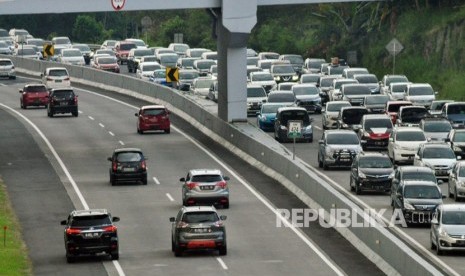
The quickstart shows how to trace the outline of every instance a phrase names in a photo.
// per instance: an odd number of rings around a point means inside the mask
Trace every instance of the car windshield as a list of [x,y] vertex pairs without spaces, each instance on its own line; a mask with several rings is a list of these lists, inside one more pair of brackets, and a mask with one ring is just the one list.
[[386,103],[389,99],[389,97],[385,95],[373,95],[371,96],[367,96],[364,101],[365,105],[385,105]]
[[412,171],[410,172],[404,172],[403,175],[403,180],[420,180],[431,181],[435,183],[437,182],[434,172],[426,172],[416,171]]
[[196,89],[197,88],[210,88],[211,84],[216,80],[212,79],[197,79],[194,85]]
[[426,108],[422,107],[415,107],[411,108],[404,108],[402,111],[401,116],[400,116],[403,122],[418,123],[429,114]]
[[295,97],[293,93],[291,92],[289,93],[270,93],[268,96],[268,102],[295,102]]
[[423,131],[401,131],[396,133],[396,140],[399,141],[426,141],[426,139],[425,135]]
[[449,132],[452,128],[451,124],[447,121],[441,121],[439,122],[429,122],[424,124],[424,131],[429,132]]
[[331,133],[326,136],[326,143],[330,145],[357,145],[359,144],[359,140],[357,134],[353,133],[354,134],[342,133]]
[[186,223],[200,223],[215,222],[219,220],[219,218],[216,212],[208,211],[203,212],[198,211],[194,212],[185,212],[181,220]]
[[266,59],[279,59],[279,54],[275,53],[262,53],[263,58]]
[[449,105],[448,110],[447,108],[447,113],[448,115],[457,114],[465,114],[465,104],[452,104],[454,105]]
[[460,166],[459,172],[458,175],[460,177],[465,177],[465,166],[461,165],[463,166]]
[[303,58],[301,56],[295,55],[296,56],[292,55],[293,56],[285,56],[284,58],[285,60],[289,60],[291,64],[303,64]]
[[262,104],[262,109],[261,113],[269,113],[273,114],[276,113],[279,108],[284,106],[286,105],[274,104],[264,104],[263,106]]
[[47,88],[43,85],[29,85],[31,86],[27,86],[24,90],[26,92],[47,92]]
[[112,50],[102,49],[101,50],[97,50],[95,53],[96,55],[99,54],[103,54],[114,55],[114,52]]
[[393,167],[391,162],[389,158],[387,157],[373,157],[369,156],[371,157],[363,157],[359,159],[359,167],[364,168],[391,168]]
[[294,68],[290,65],[274,65],[272,68],[272,73],[283,74],[294,74],[295,72]]
[[417,96],[432,95],[434,94],[432,87],[428,86],[420,86],[416,87],[410,87],[409,91],[409,95],[413,96]]
[[353,108],[355,109],[350,108],[348,109],[341,110],[342,114],[341,113],[342,120],[344,123],[349,124],[360,124],[361,120],[363,116],[364,115],[368,113],[367,109],[363,108]]
[[350,103],[333,103],[335,104],[328,103],[326,107],[326,111],[334,112],[336,111],[340,111],[342,107],[350,106]]
[[251,80],[252,81],[272,81],[274,80],[271,74],[265,73],[267,74],[253,74]]
[[223,180],[221,176],[222,175],[214,174],[205,174],[203,175],[196,175],[192,176],[191,180],[189,181],[194,182],[218,182]]
[[215,61],[211,60],[213,61],[199,61],[196,63],[196,67],[199,69],[210,69],[211,66],[216,64]]
[[122,152],[118,153],[116,158],[118,162],[138,162],[142,160],[142,154],[139,152]]
[[174,45],[173,49],[175,50],[173,51],[182,52],[186,52],[189,47],[188,45],[180,44],[176,44],[178,45]]
[[404,93],[405,89],[406,88],[408,84],[400,84],[396,85],[391,85],[391,92],[394,93]]
[[313,96],[315,95],[319,95],[319,89],[315,86],[293,86],[292,90],[296,96],[299,95],[309,95]]
[[339,81],[335,81],[334,84],[334,89],[340,89],[343,84],[346,84],[357,83],[357,81],[352,79],[346,79]]
[[97,60],[98,63],[101,64],[113,64],[117,63],[117,59],[114,57],[110,57],[111,56],[107,57],[99,57]]
[[423,152],[423,158],[426,159],[456,159],[455,155],[453,151],[450,147],[442,147],[438,148],[432,147],[428,147],[430,148],[425,148]]
[[319,75],[302,75],[301,78],[301,82],[304,83],[316,83],[320,77]]
[[149,65],[145,64],[141,66],[142,70],[142,71],[146,72],[153,71],[159,69],[161,69],[161,65],[157,64],[151,64]]
[[443,211],[442,214],[442,223],[448,225],[465,225],[465,211],[454,211],[450,210],[452,211]]
[[391,76],[387,78],[385,82],[386,84],[386,86],[388,86],[392,83],[403,82],[408,82],[408,80],[406,76]]
[[375,128],[383,128],[392,129],[392,121],[388,118],[382,118],[378,119],[371,119],[365,120],[365,124],[364,127],[367,131],[368,130]]
[[404,106],[408,106],[412,104],[408,103],[410,104],[403,103],[405,104],[389,104],[388,108],[388,112],[395,112],[397,113],[399,111],[400,107]]
[[247,89],[247,97],[266,97],[267,95],[265,91],[262,87],[250,87],[248,88]]
[[54,76],[59,77],[64,76],[68,76],[68,72],[65,70],[50,70],[49,72],[49,76]]
[[9,60],[0,60],[0,66],[11,66],[12,64],[13,63]]
[[414,198],[437,199],[441,198],[441,195],[437,187],[433,186],[413,185],[406,185],[404,189],[404,197],[407,198]]
[[453,142],[465,142],[465,132],[455,132],[455,134],[453,138]]
[[71,43],[69,39],[70,38],[58,38],[54,40],[55,42],[55,44],[69,44]]
[[310,124],[310,120],[307,111],[301,110],[286,110],[281,112],[281,125],[283,125],[287,126],[289,120],[290,121],[302,121],[304,126],[308,125]]
[[93,226],[108,225],[112,224],[110,217],[107,215],[93,215],[89,216],[74,216],[71,222],[71,227],[88,227]]
[[150,109],[144,109],[142,112],[143,115],[148,116],[155,116],[163,114],[167,113],[165,112],[167,111],[163,108],[152,108]]
[[31,39],[33,40],[29,40],[28,39],[27,44],[29,44],[37,46],[43,46],[44,42],[43,40],[39,39]]
[[312,69],[316,69],[320,70],[322,64],[326,62],[325,60],[317,60],[313,61],[309,61],[308,64],[308,68]]
[[360,83],[365,83],[363,84],[370,83],[378,83],[378,80],[376,76],[372,75],[365,75],[363,76],[356,76],[355,79]]
[[17,55],[36,55],[36,51],[34,49],[30,48],[20,48],[18,49],[17,50]]
[[130,41],[136,45],[136,46],[145,47],[146,47],[146,43],[145,45],[144,41],[136,39],[132,40],[128,40]]
[[143,56],[143,62],[157,62],[157,58],[155,56],[151,55],[147,56]]
[[349,70],[348,70],[346,74],[347,78],[352,78],[354,75],[359,74],[367,74],[368,72],[368,70],[366,69],[351,69]]
[[82,51],[87,52],[91,51],[88,45],[73,45],[73,48],[79,49],[82,53]]
[[371,91],[368,87],[364,86],[357,85],[355,86],[343,86],[344,94],[347,95],[371,95]]
[[137,48],[136,44],[132,43],[122,43],[124,44],[120,44],[120,48],[121,50],[128,51],[134,48]]
[[179,74],[179,79],[188,80],[192,80],[199,77],[199,73],[197,72],[184,72],[180,71]]
[[81,57],[82,55],[81,51],[78,49],[74,50],[70,50],[62,51],[62,56],[65,57]]
[[138,50],[134,50],[134,57],[141,57],[146,56],[153,55],[152,51],[149,49],[136,49]]
[[178,58],[178,56],[176,55],[164,55],[160,56],[160,62],[163,63],[176,63]]
[[181,66],[184,67],[193,67],[194,61],[198,59],[186,58],[185,58],[181,60]]
[[166,71],[164,70],[155,70],[153,74],[154,77],[157,78],[166,78]]
[[346,66],[333,66],[335,67],[330,66],[328,67],[329,69],[329,75],[342,75],[343,70],[348,67]]

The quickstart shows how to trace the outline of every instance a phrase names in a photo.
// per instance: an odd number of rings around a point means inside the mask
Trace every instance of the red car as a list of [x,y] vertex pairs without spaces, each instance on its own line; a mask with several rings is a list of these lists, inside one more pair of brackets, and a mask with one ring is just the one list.
[[165,106],[161,105],[151,105],[147,106],[142,106],[137,114],[136,112],[134,116],[138,117],[137,126],[137,132],[142,135],[144,131],[162,130],[166,133],[170,133],[170,125],[169,112]]
[[124,41],[120,41],[116,43],[114,50],[118,61],[121,65],[127,62],[128,55],[130,50],[138,47],[132,42]]
[[23,89],[20,89],[19,92],[21,94],[20,99],[20,107],[24,109],[25,109],[29,106],[42,106],[46,107],[48,103],[48,99],[49,93],[46,86],[44,84],[36,83],[29,83],[31,84],[26,84]]
[[96,69],[113,72],[118,73],[120,73],[120,68],[117,61],[117,58],[113,56],[99,56],[101,57],[96,57],[93,63],[93,67]]
[[411,106],[412,104],[411,102],[407,101],[388,101],[386,104],[385,113],[390,117],[393,124],[396,124],[397,119],[397,115],[399,110],[401,106]]

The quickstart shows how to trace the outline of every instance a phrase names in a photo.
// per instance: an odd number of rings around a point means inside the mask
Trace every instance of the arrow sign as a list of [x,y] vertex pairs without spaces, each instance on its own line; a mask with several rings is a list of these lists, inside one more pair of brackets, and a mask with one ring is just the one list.
[[43,49],[43,54],[44,58],[50,57],[54,55],[54,48],[52,44],[44,44]]
[[173,68],[167,67],[166,70],[166,82],[177,82],[179,79],[179,73],[178,68]]

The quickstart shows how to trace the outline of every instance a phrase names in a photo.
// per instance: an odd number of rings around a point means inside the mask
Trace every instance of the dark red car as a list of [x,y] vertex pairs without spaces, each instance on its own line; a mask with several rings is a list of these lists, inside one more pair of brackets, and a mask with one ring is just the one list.
[[101,57],[96,57],[93,63],[93,67],[96,69],[113,72],[118,73],[120,73],[120,68],[117,61],[117,58],[113,56],[99,56]]
[[26,84],[23,89],[20,89],[19,92],[21,94],[20,99],[20,107],[24,109],[28,107],[29,106],[42,106],[46,107],[48,103],[48,99],[49,93],[46,86],[44,84],[36,83],[29,83],[31,84]]
[[137,132],[141,134],[145,131],[162,130],[166,133],[170,133],[170,123],[169,112],[165,106],[161,105],[150,105],[148,106],[142,106],[137,114],[136,112],[134,116],[138,117],[137,126]]
[[137,47],[133,42],[124,41],[120,41],[116,43],[114,50],[116,56],[118,61],[121,65],[127,62],[129,51],[134,48],[138,48]]

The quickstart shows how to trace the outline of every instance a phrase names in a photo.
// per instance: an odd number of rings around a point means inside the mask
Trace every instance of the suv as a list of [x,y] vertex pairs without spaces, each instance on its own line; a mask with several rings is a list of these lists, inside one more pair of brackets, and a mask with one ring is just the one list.
[[326,60],[322,58],[309,58],[305,59],[303,67],[303,73],[320,73],[321,65],[321,64],[326,63]]
[[443,118],[425,118],[420,121],[420,128],[424,131],[426,138],[427,136],[428,141],[445,141],[445,140],[449,134],[452,129],[452,126],[449,121]]
[[272,89],[275,89],[277,85],[275,80],[274,80],[272,75],[268,72],[263,72],[259,71],[257,72],[253,72],[249,73],[250,83],[259,85],[263,86],[263,87],[268,94]]
[[289,130],[288,129],[290,121],[301,121],[301,135],[299,140],[303,140],[309,142],[313,142],[313,129],[311,123],[312,121],[309,116],[306,109],[302,107],[292,107],[279,107],[276,113],[276,117],[274,123],[274,136],[277,141],[281,142],[289,140],[288,135]]
[[46,70],[41,74],[43,84],[45,84],[46,85],[48,89],[62,87],[67,87],[71,86],[69,73],[68,72],[66,68],[62,67],[51,67],[51,68],[44,69]]
[[112,186],[116,185],[119,181],[140,181],[143,185],[147,185],[147,171],[146,160],[140,148],[120,148],[119,149],[115,149],[111,157],[108,157],[107,160],[111,162],[111,166],[109,172],[110,182]]
[[112,223],[120,221],[119,217],[112,217],[110,213],[104,209],[90,209],[88,210],[75,210],[71,212],[66,220],[61,221],[61,225],[65,225],[64,234],[64,239],[67,262],[70,263],[74,261],[76,257],[82,254],[89,254],[93,255],[104,252],[110,255],[112,260],[119,260],[119,242],[118,240],[117,227]]
[[225,209],[229,208],[229,188],[227,182],[230,178],[228,176],[224,176],[220,170],[216,169],[193,169],[188,172],[186,177],[179,178],[182,183],[183,181],[182,192],[182,202],[184,206],[199,204],[209,204],[213,203],[222,205]]
[[441,115],[445,118],[450,121],[453,127],[456,128],[464,127],[465,125],[465,102],[451,102],[449,103],[445,103],[441,111]]
[[427,108],[423,106],[412,105],[414,106],[401,106],[399,109],[397,116],[396,125],[399,126],[419,126],[421,120],[429,115]]
[[0,58],[0,77],[6,77],[10,79],[16,79],[16,74],[15,67],[13,63],[10,59],[6,58]]
[[267,94],[264,88],[260,85],[247,84],[247,115],[256,115],[257,113],[261,108],[262,104],[266,102],[267,100]]
[[127,64],[128,72],[131,73],[135,73],[139,66],[140,61],[143,56],[149,56],[153,55],[152,51],[150,49],[134,48],[129,51],[127,58]]
[[279,56],[279,60],[282,61],[289,61],[292,66],[297,74],[300,75],[302,72],[304,61],[302,56],[301,55],[293,54],[284,54]]
[[226,220],[226,216],[218,214],[216,209],[212,206],[186,207],[184,205],[178,213],[176,217],[170,217],[171,227],[171,236],[172,250],[176,257],[180,257],[185,250],[206,249],[216,249],[219,251],[219,255],[227,255],[226,229],[223,221]]
[[404,75],[391,75],[387,74],[389,75],[384,75],[381,81],[380,82],[381,89],[380,89],[382,94],[386,94],[388,92],[391,83],[405,82],[409,82],[407,77]]
[[465,198],[465,162],[463,161],[457,161],[451,170],[449,175],[448,178],[448,196],[455,199],[455,201],[459,201],[461,198]]
[[144,131],[161,130],[166,133],[170,133],[170,122],[169,115],[170,113],[165,106],[161,105],[150,105],[146,106],[142,106],[137,114],[136,112],[135,115],[138,118],[137,123],[137,132],[143,135]]
[[351,103],[351,105],[363,105],[364,99],[366,95],[370,95],[372,94],[370,89],[366,86],[361,84],[343,84],[341,87],[342,100],[345,100]]
[[291,89],[295,96],[297,101],[297,106],[304,107],[307,111],[317,113],[321,113],[322,108],[320,92],[320,89],[313,84],[294,84]]
[[122,65],[123,64],[128,60],[128,55],[130,50],[138,47],[133,42],[125,41],[120,41],[115,44],[114,51],[119,63]]
[[372,94],[380,94],[380,87],[378,79],[375,74],[354,74],[353,77],[353,79],[357,80],[358,82],[359,83],[364,85],[368,87],[370,90]]
[[450,171],[458,159],[462,159],[460,156],[456,157],[453,151],[450,146],[446,143],[428,143],[424,144],[421,144],[416,154],[415,153],[414,164],[416,166],[424,166],[429,167],[435,171],[436,178],[446,180],[448,179]]
[[361,152],[357,156],[352,164],[350,178],[350,189],[356,192],[356,194],[361,194],[363,190],[372,190],[384,192],[389,192],[391,187],[391,182],[394,175],[394,168],[388,156],[382,153],[369,153]]
[[392,122],[388,116],[384,114],[367,114],[362,117],[361,123],[361,127],[358,133],[364,149],[368,148],[387,149],[390,133],[392,132],[393,128]]
[[420,128],[416,127],[404,127],[400,128],[395,128],[391,133],[388,144],[388,154],[395,165],[401,162],[412,164],[414,159],[415,153],[417,152],[420,145],[427,142],[426,137],[424,133]]
[[404,182],[412,181],[412,180],[424,182],[430,182],[435,185],[442,184],[442,180],[437,180],[434,172],[431,168],[420,166],[398,166],[395,170],[394,174],[394,178],[392,179],[391,190],[391,206],[393,206],[393,203],[397,189],[404,184]]
[[357,106],[349,106],[345,107],[342,107],[339,113],[337,121],[337,128],[342,129],[350,129],[356,131],[358,131],[361,127],[360,123],[363,116],[368,113],[368,111],[365,107]]
[[319,167],[327,170],[331,166],[350,167],[357,154],[359,154],[362,150],[358,136],[353,130],[325,130],[320,141],[319,139],[318,163]]
[[369,113],[379,113],[384,114],[385,112],[386,103],[389,101],[389,97],[386,95],[382,95],[376,94],[378,95],[369,95],[365,96],[364,102],[363,104],[367,109]]
[[270,72],[277,83],[284,82],[294,81],[298,81],[299,77],[298,75],[291,64],[287,63],[276,63],[272,65],[271,64]]
[[461,156],[462,160],[463,159],[465,158],[465,129],[452,129],[445,141],[449,143],[452,149],[453,149],[456,156]]
[[30,83],[25,85],[22,89],[19,89],[19,93],[21,94],[20,99],[20,108],[25,109],[29,106],[43,106],[47,107],[49,93],[46,86],[44,84],[36,83]]
[[72,88],[55,88],[51,89],[48,97],[47,114],[49,117],[53,117],[55,113],[57,114],[71,113],[74,117],[78,117],[78,96],[74,92]]
[[322,113],[322,127],[324,130],[328,129],[337,128],[338,126],[338,118],[340,111],[343,107],[350,107],[351,105],[349,102],[345,101],[331,101],[326,104],[326,108],[325,109]]
[[397,120],[398,114],[400,107],[405,106],[412,106],[412,103],[407,101],[402,101],[404,100],[400,101],[388,101],[386,104],[385,112],[390,117],[393,124],[396,124]]
[[431,221],[430,238],[431,249],[435,249],[438,255],[442,255],[446,251],[459,251],[463,252],[465,249],[465,206],[461,204],[449,204],[438,206],[433,214],[433,217]]
[[405,89],[405,91],[404,100],[412,102],[415,105],[423,106],[429,108],[431,105],[433,100],[435,100],[437,92],[435,92],[430,84],[426,83],[411,83],[413,84],[408,84]]

